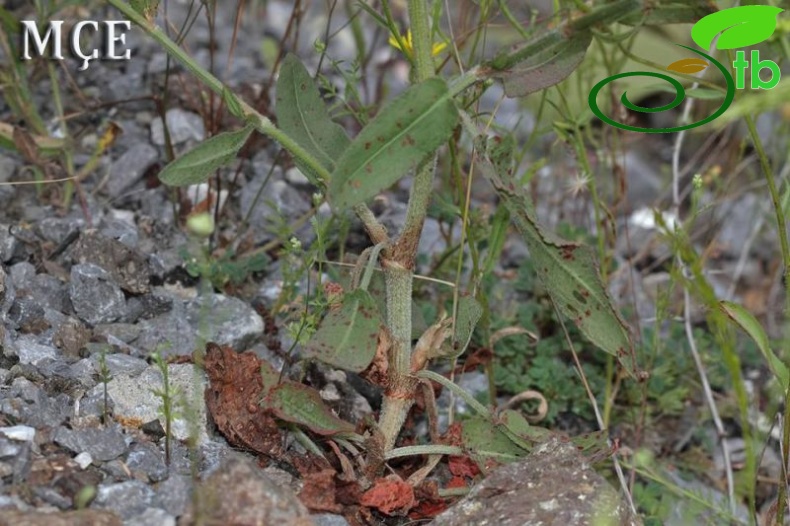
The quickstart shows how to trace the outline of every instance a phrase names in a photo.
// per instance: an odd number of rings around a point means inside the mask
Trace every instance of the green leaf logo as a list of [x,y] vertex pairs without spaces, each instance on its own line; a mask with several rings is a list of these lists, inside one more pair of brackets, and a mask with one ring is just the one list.
[[752,5],[726,9],[706,16],[698,21],[692,28],[691,37],[699,47],[708,50],[717,34],[723,33],[717,42],[717,48],[723,50],[751,46],[759,43],[769,38],[776,29],[777,21],[777,16],[783,9],[771,6],[761,5]]

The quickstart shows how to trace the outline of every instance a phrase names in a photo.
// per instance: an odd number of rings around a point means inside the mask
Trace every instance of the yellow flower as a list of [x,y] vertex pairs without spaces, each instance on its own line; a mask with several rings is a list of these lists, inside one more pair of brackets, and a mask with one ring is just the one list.
[[[389,44],[393,47],[400,50],[409,57],[413,57],[413,42],[411,30],[409,28],[405,36],[401,35],[401,39],[406,49],[402,48],[395,36],[391,34],[388,40]],[[444,42],[433,43],[432,50],[432,56],[435,56],[441,53],[448,45]]]

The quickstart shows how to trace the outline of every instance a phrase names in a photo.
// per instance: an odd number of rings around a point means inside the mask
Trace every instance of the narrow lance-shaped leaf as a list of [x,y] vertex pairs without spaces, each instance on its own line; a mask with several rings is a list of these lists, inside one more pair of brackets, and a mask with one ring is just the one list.
[[[348,146],[350,141],[343,128],[331,120],[316,84],[304,66],[294,54],[288,54],[283,61],[276,86],[276,113],[278,126],[304,149],[310,153],[330,172],[335,169],[335,163]],[[320,184],[318,177],[312,170],[297,158],[294,162],[315,186]]]
[[341,307],[330,311],[321,322],[318,329],[304,349],[304,354],[336,367],[355,372],[361,372],[369,366],[375,355],[379,334],[383,321],[375,301],[367,291],[358,289],[345,294]]
[[716,12],[706,16],[697,22],[692,28],[691,36],[695,43],[705,50],[709,49],[716,35],[722,33],[716,44],[717,48],[723,50],[751,46],[759,43],[769,38],[777,27],[777,15],[784,10],[778,7],[763,5],[752,5],[731,8]]
[[159,177],[162,182],[171,186],[185,186],[204,182],[219,168],[231,162],[236,156],[251,134],[254,128],[251,124],[237,131],[221,133],[201,143],[193,149],[169,164],[160,172]]
[[330,203],[337,209],[345,209],[363,202],[393,184],[441,146],[450,136],[457,122],[458,113],[444,79],[432,78],[410,88],[383,108],[378,114],[357,136],[339,160],[330,181],[328,195]]
[[304,385],[291,382],[285,382],[271,389],[264,399],[262,405],[273,413],[279,419],[306,427],[312,432],[322,435],[349,434],[354,432],[354,425],[337,417],[323,401],[316,390]]
[[525,240],[538,275],[560,312],[571,319],[591,342],[606,352],[616,356],[626,371],[635,378],[643,378],[646,374],[639,371],[631,338],[627,327],[611,303],[600,277],[592,250],[587,246],[567,241],[545,230],[538,222],[532,205],[526,193],[513,176],[509,148],[494,149],[487,146],[484,138],[478,146],[478,152],[484,152],[480,164],[484,175],[494,187],[511,214],[512,219]]
[[737,304],[726,301],[720,301],[720,307],[725,313],[754,340],[765,359],[770,370],[778,380],[783,390],[786,390],[790,384],[790,372],[787,367],[774,353],[770,347],[768,338],[763,328],[754,316],[743,307]]

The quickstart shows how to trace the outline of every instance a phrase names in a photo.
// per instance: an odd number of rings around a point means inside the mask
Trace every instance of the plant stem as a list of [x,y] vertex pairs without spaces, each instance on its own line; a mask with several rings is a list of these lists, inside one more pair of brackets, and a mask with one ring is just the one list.
[[[413,402],[417,381],[411,374],[412,293],[413,271],[417,248],[427,212],[436,164],[434,157],[418,166],[411,189],[404,228],[398,240],[382,261],[385,277],[387,309],[387,323],[392,341],[390,352],[390,371],[389,384],[384,396],[379,424],[379,428],[384,438],[384,452],[385,456],[393,447]],[[409,0],[408,6],[410,26],[413,35],[414,57],[413,82],[419,83],[435,75],[431,51],[431,33],[426,0]]]

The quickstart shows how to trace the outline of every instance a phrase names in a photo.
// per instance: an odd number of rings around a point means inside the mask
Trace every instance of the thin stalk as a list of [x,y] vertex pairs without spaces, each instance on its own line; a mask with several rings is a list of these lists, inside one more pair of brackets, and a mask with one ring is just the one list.
[[[746,116],[745,121],[762,167],[769,190],[776,217],[784,270],[785,284],[790,276],[790,249],[788,243],[786,220],[771,165],[758,134],[752,116]],[[783,476],[779,488],[777,503],[776,524],[782,525],[787,507],[787,466],[790,459],[790,388],[785,393],[782,439],[782,456]],[[785,296],[785,318],[790,314],[790,292],[786,291]],[[787,334],[785,334],[785,346],[787,347]],[[787,348],[784,354],[787,355]]]

